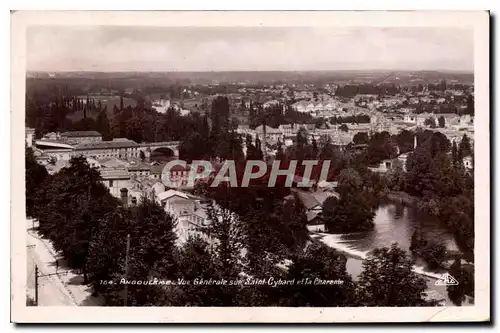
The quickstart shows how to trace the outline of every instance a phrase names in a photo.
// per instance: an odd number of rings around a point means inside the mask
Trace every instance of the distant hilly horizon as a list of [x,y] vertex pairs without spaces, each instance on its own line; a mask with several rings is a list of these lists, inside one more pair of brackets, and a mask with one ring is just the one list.
[[473,74],[474,70],[463,70],[441,69],[421,69],[417,70],[407,69],[358,69],[360,70],[352,69],[340,69],[330,70],[324,69],[326,70],[235,70],[213,71],[209,70],[201,71],[175,70],[165,71],[146,71],[138,70],[108,71],[82,70],[73,70],[69,71],[61,70],[57,71],[41,70],[27,70],[26,73],[47,73],[45,74],[53,73],[57,74],[58,73],[68,74],[73,73],[84,73],[95,74],[100,73],[107,74],[118,73],[123,74],[130,73],[130,74],[137,73],[168,73],[274,73],[272,72],[281,73],[298,73],[339,72],[379,73],[383,72],[420,73],[430,72],[435,73],[452,73]]
[[192,84],[211,84],[215,82],[219,84],[233,84],[237,83],[256,84],[314,83],[323,84],[334,82],[377,82],[398,83],[405,84],[417,81],[428,82],[435,82],[443,79],[453,81],[472,83],[474,79],[474,72],[442,70],[363,70],[320,70],[298,71],[176,71],[112,71],[108,72],[96,71],[62,71],[58,72],[42,71],[27,71],[26,76],[27,80],[88,80],[93,81],[106,80],[121,81],[121,83],[128,82],[131,87],[146,82],[153,84],[177,83]]

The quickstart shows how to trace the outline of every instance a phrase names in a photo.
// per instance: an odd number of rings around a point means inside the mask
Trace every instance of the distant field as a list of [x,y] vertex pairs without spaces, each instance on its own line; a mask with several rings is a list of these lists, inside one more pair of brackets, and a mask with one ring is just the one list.
[[[97,100],[98,101],[100,100],[103,105],[107,105],[108,110],[113,109],[114,105],[115,105],[120,108],[120,97],[118,96],[92,96],[89,98]],[[137,104],[137,103],[134,99],[126,97],[123,98],[124,106],[125,108],[129,105],[134,108]],[[85,100],[86,100],[87,96],[79,96],[78,98]]]
[[197,99],[192,99],[194,100],[183,100],[184,107],[187,109],[191,110],[195,110],[200,108],[202,103],[202,101]]
[[[118,97],[112,97],[102,96],[106,98],[101,98],[101,103],[103,103],[103,105],[107,105],[107,110],[112,112],[113,109],[115,105],[119,108],[120,106],[120,98]],[[133,109],[137,104],[137,103],[134,99],[125,97],[123,99],[123,103],[125,108],[129,106],[130,105]]]
[[[66,118],[72,121],[73,123],[83,119],[84,113],[83,115],[83,111],[75,111],[69,114],[68,114]],[[98,112],[97,111],[93,112],[87,113],[87,118],[91,118],[95,120],[97,118],[98,114]],[[110,116],[108,111],[108,113],[108,119]]]
[[[119,109],[120,105],[120,96],[92,96],[96,101],[100,100],[103,106],[107,106],[107,114],[109,120],[113,117],[113,111],[115,104]],[[83,119],[83,111],[78,111],[70,114],[66,117],[73,122],[79,121],[79,120]],[[130,98],[124,97],[123,102],[125,108],[129,106],[129,105],[133,108],[138,104],[134,99]],[[87,117],[91,118],[96,119],[98,115],[97,111],[93,112],[88,112]],[[87,96],[79,96],[79,98],[85,100]]]

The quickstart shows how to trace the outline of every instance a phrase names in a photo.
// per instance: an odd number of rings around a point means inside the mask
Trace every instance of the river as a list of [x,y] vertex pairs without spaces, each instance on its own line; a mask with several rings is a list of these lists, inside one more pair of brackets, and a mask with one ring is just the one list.
[[[327,234],[320,232],[323,226],[309,226],[313,237],[320,240],[329,246],[345,253],[348,257],[347,266],[348,272],[356,281],[362,270],[362,259],[366,258],[369,252],[379,247],[388,247],[395,242],[403,249],[409,252],[411,237],[414,230],[419,229],[426,240],[439,240],[445,244],[449,250],[456,251],[458,248],[451,233],[444,228],[435,218],[421,212],[414,208],[398,204],[382,204],[377,210],[374,220],[375,228],[367,232],[347,234]],[[435,281],[443,272],[427,271],[423,262],[420,258],[416,258],[415,271],[425,276],[428,282],[429,289],[439,293],[446,301],[446,305],[452,305],[448,298],[445,286],[435,286]]]

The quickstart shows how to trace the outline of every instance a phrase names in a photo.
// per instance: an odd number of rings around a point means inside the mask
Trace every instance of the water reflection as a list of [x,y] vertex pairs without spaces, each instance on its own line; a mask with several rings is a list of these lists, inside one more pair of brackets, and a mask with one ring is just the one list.
[[351,248],[361,251],[371,251],[378,247],[387,247],[396,241],[403,250],[409,251],[412,235],[415,229],[419,229],[425,239],[432,240],[439,240],[445,243],[449,250],[457,250],[457,246],[451,233],[443,227],[441,223],[435,218],[421,212],[416,209],[398,204],[386,204],[379,207],[376,213],[374,220],[375,227],[372,231],[340,235],[343,243]]
[[[324,239],[333,247],[339,249],[348,254],[348,259],[346,265],[346,270],[356,282],[359,278],[359,275],[363,270],[361,258],[365,258],[368,253],[378,247],[389,247],[392,243],[397,242],[401,248],[409,252],[409,248],[411,243],[411,237],[415,229],[419,229],[423,237],[428,240],[438,240],[444,243],[450,251],[458,249],[453,236],[449,231],[445,229],[440,221],[435,218],[421,212],[416,209],[399,204],[391,204],[381,205],[377,211],[374,220],[375,228],[368,232],[337,235],[326,235]],[[446,290],[446,286],[435,286],[435,279],[426,278],[429,289],[438,292],[446,301],[446,306],[451,306],[452,304],[448,297]],[[414,258],[416,266],[425,267],[425,263],[419,258]]]

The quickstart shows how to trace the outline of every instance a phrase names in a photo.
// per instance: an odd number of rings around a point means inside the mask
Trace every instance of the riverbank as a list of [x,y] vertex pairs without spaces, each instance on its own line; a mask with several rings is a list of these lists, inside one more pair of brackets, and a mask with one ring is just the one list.
[[[345,246],[341,246],[341,242],[337,240],[331,241],[330,242],[330,238],[339,238],[340,240],[340,235],[332,234],[317,232],[310,231],[310,235],[313,240],[324,244],[332,248],[346,256],[346,257],[360,260],[364,260],[367,256],[369,252],[358,251],[354,249],[349,249]],[[325,241],[325,236],[327,238]]]
[[[310,230],[310,235],[313,240],[324,244],[332,248],[345,255],[347,259],[346,268],[348,274],[350,274],[353,280],[357,281],[363,269],[362,263],[369,255],[369,251],[363,252],[351,248],[341,240],[341,235],[327,234]],[[424,267],[414,266],[413,271],[417,274],[423,276],[427,284],[426,299],[438,301],[441,306],[453,306],[453,304],[449,298],[445,285],[435,285],[437,279],[441,278],[441,274],[438,273],[425,271]]]
[[398,204],[398,203],[410,208],[415,209],[422,213],[427,214],[437,221],[444,228],[453,234],[453,238],[457,248],[457,250],[452,250],[448,249],[448,257],[445,259],[450,259],[454,258],[458,256],[465,258],[469,262],[474,262],[474,254],[467,247],[463,240],[456,234],[456,230],[451,229],[450,226],[443,222],[442,218],[438,216],[432,214],[424,208],[425,206],[423,203],[422,199],[411,195],[406,192],[400,191],[390,191],[383,195],[382,201]]
[[390,191],[385,195],[385,199],[389,201],[397,203],[401,203],[409,206],[416,205],[417,201],[418,203],[418,198],[411,195],[405,192],[399,191]]
[[[310,229],[310,234],[313,239],[320,242],[334,249],[350,258],[356,259],[362,261],[368,258],[370,251],[362,251],[354,249],[350,247],[341,240],[342,235],[336,234],[320,233],[322,232],[312,231]],[[440,279],[443,273],[439,273],[425,270],[425,267],[414,265],[413,271],[418,274],[435,280]]]

